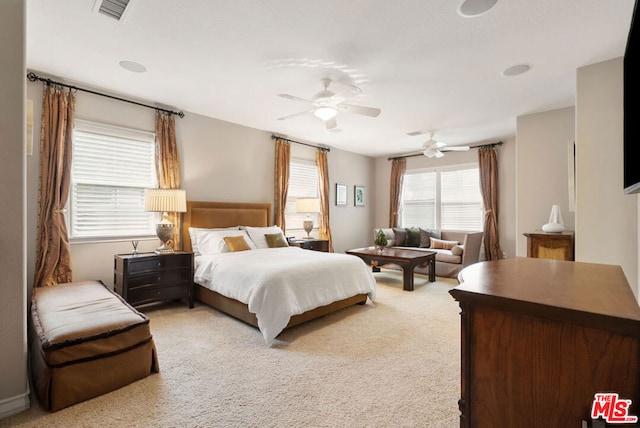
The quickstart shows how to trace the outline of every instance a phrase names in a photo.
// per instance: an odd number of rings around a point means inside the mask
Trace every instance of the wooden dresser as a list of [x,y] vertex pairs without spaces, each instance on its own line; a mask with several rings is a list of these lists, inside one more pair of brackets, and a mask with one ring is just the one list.
[[640,309],[620,266],[519,257],[474,264],[463,269],[458,277],[462,284],[449,291],[461,306],[461,345],[462,369],[460,409],[462,427],[580,427],[583,420],[590,421],[590,412],[595,392],[616,392],[621,399],[632,399],[629,415],[640,416]]
[[114,290],[130,304],[136,306],[152,302],[186,298],[191,309],[194,305],[193,286],[193,252],[177,251],[173,253],[162,254],[150,253],[142,253],[135,255],[127,254],[114,255]]
[[560,260],[574,260],[574,231],[567,231],[556,233],[551,233],[540,231],[522,234],[527,237],[527,257]]

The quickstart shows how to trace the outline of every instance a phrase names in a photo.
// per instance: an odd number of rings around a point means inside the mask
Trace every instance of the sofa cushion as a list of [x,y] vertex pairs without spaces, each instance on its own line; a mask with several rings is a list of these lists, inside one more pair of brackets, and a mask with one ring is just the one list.
[[406,231],[406,240],[404,245],[408,247],[419,247],[420,245],[420,230],[417,228],[407,228]]
[[463,254],[464,249],[464,245],[455,245],[451,250],[451,252],[453,255],[460,256]]
[[406,241],[407,233],[405,229],[403,228],[393,228],[393,230],[395,238],[395,245],[400,246],[404,246]]
[[456,255],[452,255],[451,250],[439,249],[430,249],[436,252],[436,262],[444,262],[452,264],[462,264],[462,256]]
[[455,246],[459,244],[459,242],[457,241],[448,241],[434,238],[430,238],[430,248],[435,249],[443,249],[450,250]]

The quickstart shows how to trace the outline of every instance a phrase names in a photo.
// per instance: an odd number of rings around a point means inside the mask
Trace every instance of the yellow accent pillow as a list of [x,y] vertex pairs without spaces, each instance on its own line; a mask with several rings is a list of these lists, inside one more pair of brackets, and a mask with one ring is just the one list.
[[239,251],[250,250],[250,247],[243,236],[229,236],[223,238],[227,246],[231,252],[235,252]]
[[432,238],[430,238],[430,248],[435,249],[443,249],[450,250],[457,245],[458,245],[458,241],[451,241],[443,240]]
[[264,235],[267,242],[269,248],[283,247],[287,247],[288,245],[284,237],[281,233],[278,233],[274,234],[266,234]]

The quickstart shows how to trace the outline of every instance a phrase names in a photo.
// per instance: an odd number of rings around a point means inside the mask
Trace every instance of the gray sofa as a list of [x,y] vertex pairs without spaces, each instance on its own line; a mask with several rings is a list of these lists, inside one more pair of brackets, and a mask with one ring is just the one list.
[[[420,233],[420,242],[417,247],[414,242],[407,246],[406,237],[406,229],[398,228],[375,228],[374,233],[374,238],[381,229],[387,239],[387,247],[395,247],[423,251],[436,251],[436,276],[455,278],[462,268],[479,261],[483,236],[483,232],[473,232],[445,230],[418,229]],[[430,237],[440,241],[457,242],[457,245],[450,249],[430,248]],[[423,274],[429,274],[429,266],[415,268],[415,272]],[[384,267],[400,269],[395,265],[387,265]]]

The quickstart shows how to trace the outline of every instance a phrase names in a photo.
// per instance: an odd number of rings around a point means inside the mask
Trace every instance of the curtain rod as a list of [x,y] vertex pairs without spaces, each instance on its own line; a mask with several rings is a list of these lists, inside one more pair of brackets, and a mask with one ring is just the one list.
[[[499,142],[487,144],[478,145],[474,146],[470,146],[470,148],[475,149],[482,148],[486,148],[504,145],[502,141],[499,141]],[[421,153],[417,153],[405,155],[390,157],[388,159],[389,161],[411,157],[424,156],[422,152]]]
[[32,82],[39,81],[45,82],[49,85],[53,84],[61,86],[66,87],[73,90],[85,92],[93,94],[120,101],[126,102],[140,106],[171,114],[176,115],[182,119],[185,115],[182,111],[178,112],[162,108],[141,103],[134,101],[121,98],[107,94],[98,92],[91,90],[74,86],[59,82],[46,78],[40,77],[31,71],[27,75],[28,80]]
[[330,152],[330,148],[326,147],[323,147],[310,144],[296,141],[281,137],[273,135],[270,137],[273,139],[277,139],[292,143],[304,145],[306,146],[315,148],[323,151]]

